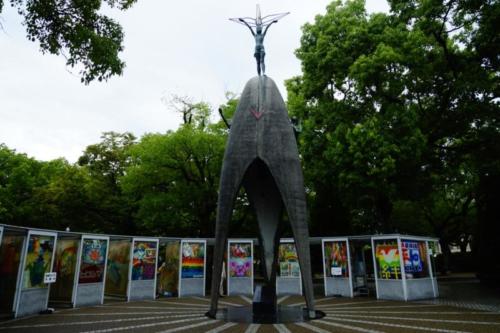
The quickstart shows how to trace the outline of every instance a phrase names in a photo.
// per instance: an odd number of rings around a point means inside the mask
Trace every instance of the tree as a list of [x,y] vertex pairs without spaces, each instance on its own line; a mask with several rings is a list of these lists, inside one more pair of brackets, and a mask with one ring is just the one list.
[[[458,235],[471,232],[470,220],[481,201],[478,187],[484,174],[498,174],[498,149],[495,144],[499,140],[498,77],[498,38],[494,23],[499,14],[499,3],[487,1],[466,2],[450,0],[445,2],[411,1],[389,1],[392,13],[367,15],[363,1],[332,2],[324,15],[318,15],[314,23],[304,25],[301,46],[295,53],[301,61],[303,74],[287,81],[289,110],[303,121],[303,131],[299,143],[304,162],[306,181],[309,190],[313,217],[321,220],[314,222],[333,231],[338,228],[335,223],[341,223],[340,229],[369,232],[406,231],[416,230],[413,225],[401,223],[401,213],[418,210],[426,213],[412,216],[413,223],[420,223],[447,242],[456,242]],[[336,221],[327,227],[325,222],[331,220],[333,215]]]
[[90,145],[86,148],[83,154],[78,160],[79,166],[86,166],[93,177],[98,177],[105,181],[112,191],[119,191],[118,183],[120,177],[124,175],[126,167],[130,164],[130,158],[128,149],[136,143],[136,137],[130,132],[121,133],[111,132],[104,132],[101,137],[102,141],[96,144]]
[[38,177],[47,179],[47,182],[42,186],[37,187],[34,191],[30,201],[36,209],[36,214],[32,215],[28,226],[33,227],[33,226],[59,230],[63,230],[69,227],[72,231],[85,232],[110,232],[120,230],[119,226],[111,227],[109,221],[102,214],[99,208],[99,203],[95,198],[95,189],[92,178],[86,170],[76,165],[72,165],[64,160],[52,160],[54,161],[44,162],[44,166]]
[[[179,129],[162,134],[148,134],[141,138],[140,142],[129,150],[131,155],[131,162],[120,181],[120,185],[124,193],[134,205],[134,217],[137,227],[155,234],[186,236],[212,237],[214,233],[220,172],[228,130],[222,119],[216,123],[210,122],[211,108],[206,102],[193,102],[190,98],[174,97],[175,108],[169,103],[173,110],[181,114],[184,122]],[[257,225],[244,191],[241,191],[236,200],[233,222],[231,226],[231,234],[235,236],[244,236],[255,235]],[[220,106],[224,115],[230,119],[236,110],[238,100],[234,94],[227,93],[227,102]]]
[[[63,54],[67,60],[66,65],[79,68],[82,83],[88,84],[96,79],[100,81],[105,80],[114,75],[121,75],[126,64],[119,58],[119,52],[123,51],[123,32],[121,26],[112,19],[99,13],[104,2],[110,7],[125,10],[131,7],[136,0],[95,0],[91,1],[83,0],[74,1],[68,0],[53,1],[33,0],[10,0],[11,6],[16,8],[19,14],[23,17],[28,39],[39,42],[42,53]],[[4,1],[0,0],[0,13],[2,12]]]
[[217,195],[218,182],[225,140],[222,136],[196,128],[186,123],[177,131],[164,134],[149,134],[144,136],[138,144],[131,149],[133,162],[122,179],[122,188],[137,204],[137,211],[135,216],[138,226],[145,230],[158,234],[167,234],[179,236],[202,236],[207,237],[213,233]]
[[30,201],[35,187],[41,184],[38,176],[42,164],[31,158],[29,158],[24,154],[19,154],[5,146],[4,144],[0,144],[0,221],[5,224],[24,225],[29,225],[32,216],[35,209]]
[[4,145],[0,145],[0,222],[6,224],[62,230],[69,226],[72,230],[83,231],[105,231],[103,220],[99,216],[94,208],[95,204],[92,200],[90,184],[91,180],[87,172],[76,166],[69,164],[65,159],[58,159],[46,162],[41,162],[9,149]]
[[[469,202],[475,210],[478,224],[475,242],[478,253],[480,278],[500,280],[500,267],[493,255],[496,244],[496,235],[500,230],[498,220],[500,213],[496,203],[500,194],[500,166],[499,162],[500,151],[497,143],[500,138],[499,78],[499,64],[500,38],[496,26],[500,16],[500,4],[496,1],[460,1],[452,0],[441,2],[429,3],[422,1],[408,1],[392,0],[390,5],[400,22],[417,29],[434,42],[440,59],[441,66],[435,69],[441,79],[437,82],[434,98],[435,115],[427,120],[432,123],[430,134],[439,150],[443,166],[447,168],[454,167],[459,169],[465,164],[467,169],[464,174],[472,172],[474,181],[468,191],[464,191],[461,201],[463,213]],[[448,187],[456,188],[456,183]],[[464,186],[472,183],[464,182]]]
[[221,124],[212,124],[210,120],[211,108],[206,102],[193,102],[190,98],[175,96],[165,104],[182,115],[183,123],[179,129],[162,134],[146,134],[138,144],[130,149],[131,163],[121,181],[121,186],[124,192],[135,205],[135,217],[137,225],[143,229],[159,234],[173,234],[181,236],[208,236],[213,235],[217,202],[217,194],[220,170],[227,134]]
[[[363,1],[346,2],[344,6],[339,1],[331,3],[324,16],[317,16],[315,24],[306,24],[303,28],[303,35],[301,45],[296,54],[302,62],[303,76],[288,81],[289,105],[292,114],[303,120],[303,132],[299,142],[306,170],[306,180],[310,185],[314,200],[311,206],[316,209],[318,201],[322,203],[324,215],[317,215],[313,210],[312,215],[322,220],[316,223],[323,223],[333,215],[344,219],[341,229],[357,232],[389,232],[394,230],[390,220],[394,198],[404,189],[399,184],[410,184],[418,171],[417,164],[423,148],[424,138],[416,123],[417,119],[414,107],[406,107],[399,97],[405,88],[401,82],[406,68],[397,64],[401,59],[401,44],[397,41],[410,36],[402,27],[392,25],[390,17],[381,13],[370,17],[366,14]],[[404,168],[408,175],[398,172]],[[397,177],[403,178],[396,182]]]
[[163,99],[165,103],[176,112],[182,115],[183,124],[191,125],[200,129],[204,129],[210,123],[210,119],[211,109],[209,104],[202,101],[194,103],[191,98],[186,96],[173,95],[170,100]]
[[109,132],[105,132],[101,137],[102,141],[87,147],[82,156],[78,159],[78,163],[89,176],[88,190],[91,197],[93,211],[101,222],[101,228],[108,232],[123,233],[134,233],[136,230],[133,219],[132,212],[132,204],[127,197],[123,195],[120,183],[121,178],[125,175],[126,169],[131,163],[130,149],[136,144],[136,137],[131,133],[127,132],[123,133]]

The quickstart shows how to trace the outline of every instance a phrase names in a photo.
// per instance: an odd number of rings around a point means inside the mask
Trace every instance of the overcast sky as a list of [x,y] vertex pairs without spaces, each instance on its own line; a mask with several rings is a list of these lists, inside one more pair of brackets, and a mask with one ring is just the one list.
[[[225,91],[240,93],[248,79],[256,74],[252,37],[245,27],[229,21],[229,17],[255,16],[255,2],[246,0],[184,0],[180,1],[140,0],[127,12],[112,11],[112,16],[119,21],[125,31],[124,50],[120,57],[127,63],[122,77],[114,77],[103,83],[94,82],[87,86],[81,84],[78,74],[65,66],[65,58],[58,56],[40,54],[37,43],[29,42],[20,18],[7,2],[0,18],[4,31],[0,31],[0,143],[4,143],[10,148],[41,160],[63,157],[74,163],[88,144],[98,143],[104,131],[131,132],[139,137],[148,132],[162,132],[179,127],[180,116],[168,108],[162,100],[174,94],[191,96],[195,101],[203,100],[211,104],[214,109],[225,100]],[[303,1],[259,0],[263,15],[291,11],[290,15],[271,27],[265,41],[266,53],[266,73],[276,81],[285,98],[284,80],[301,73],[300,63],[293,54],[300,44],[301,26],[306,22],[312,22],[316,14],[324,14],[328,0]],[[386,0],[367,0],[368,12],[388,11]]]

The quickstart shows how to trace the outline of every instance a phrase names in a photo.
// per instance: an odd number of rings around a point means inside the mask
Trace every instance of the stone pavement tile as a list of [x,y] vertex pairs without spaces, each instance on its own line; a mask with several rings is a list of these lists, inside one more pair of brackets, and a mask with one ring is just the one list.
[[343,300],[338,300],[332,299],[334,300],[324,301],[316,304],[317,309],[326,308],[348,308],[352,307],[357,308],[386,306],[395,305],[388,303],[388,301],[383,301],[372,299],[367,299],[359,300],[353,299],[349,300],[341,299]]
[[149,300],[136,303],[139,305],[143,305],[141,304],[148,305],[155,304],[160,306],[165,305],[171,304],[189,306],[208,307],[209,303],[205,302],[204,300],[193,298],[173,298],[175,299],[161,300]]
[[258,330],[257,333],[275,333],[279,332],[272,326],[274,325],[261,325]]
[[346,323],[357,323],[365,322],[374,328],[378,328],[383,330],[384,327],[391,327],[411,330],[430,331],[438,329],[440,330],[460,332],[481,332],[492,327],[496,327],[500,332],[500,322],[495,322],[490,320],[486,321],[480,321],[476,320],[472,321],[464,320],[454,320],[446,318],[437,319],[435,318],[423,318],[421,317],[415,318],[400,316],[377,316],[371,315],[359,314],[357,315],[349,315],[335,316],[340,321]]
[[438,311],[434,312],[428,311],[401,311],[396,309],[395,311],[365,311],[361,312],[352,310],[338,311],[332,311],[328,313],[332,316],[346,314],[361,314],[369,316],[403,316],[420,318],[439,319],[459,320],[480,321],[496,321],[500,320],[500,314],[488,312],[446,311]]
[[436,305],[431,305],[415,304],[407,303],[402,305],[385,305],[383,306],[375,304],[368,304],[363,306],[355,305],[349,305],[341,306],[329,305],[318,307],[318,310],[325,311],[357,310],[389,310],[400,309],[409,310],[420,309],[424,309],[428,311],[432,310],[440,306]]
[[490,304],[484,304],[479,300],[476,302],[468,301],[464,301],[444,299],[436,299],[432,300],[421,301],[421,303],[432,304],[446,305],[461,308],[484,311],[500,312],[500,305]]
[[170,303],[179,304],[187,304],[189,305],[194,304],[198,305],[203,306],[207,305],[207,302],[202,299],[195,298],[191,297],[187,297],[183,298],[170,298],[166,299],[146,300],[138,303],[152,304],[150,303],[158,304],[166,304]]
[[311,321],[309,324],[329,332],[338,333],[354,332],[371,333],[375,333],[386,332],[384,331],[380,331],[370,327],[363,327],[363,325],[354,324],[348,323],[343,323],[339,321],[331,320],[327,318],[323,318],[323,319]]
[[[362,318],[357,317],[353,318],[331,318],[327,318],[321,321],[342,328],[339,332],[345,332],[354,331],[361,332],[378,333],[382,332],[387,333],[399,333],[430,332],[434,331],[431,325],[423,325],[420,323],[403,322],[383,320],[376,320],[369,318]],[[443,330],[440,332],[453,333],[460,333],[465,331],[455,331]]]
[[206,312],[208,308],[202,308],[182,307],[178,306],[162,307],[152,307],[128,306],[124,305],[122,306],[105,309],[101,308],[91,309],[91,311],[81,312],[77,311],[74,315],[73,312],[65,312],[57,311],[52,315],[63,315],[67,316],[78,315],[102,315],[119,313],[122,314],[153,314],[175,312],[182,312],[188,310],[196,311],[201,312]]
[[330,331],[332,330],[327,330],[323,328],[320,327],[313,322],[315,321],[309,321],[311,322],[307,322],[291,324],[289,326],[291,332],[297,332],[301,330],[305,332],[326,333],[332,332]]
[[188,333],[195,332],[207,332],[214,329],[220,327],[226,323],[218,321],[209,319],[205,317],[205,318],[195,321],[191,321],[175,324],[170,324],[160,325],[148,328],[142,328],[131,331],[124,331],[127,332],[142,332],[140,333],[149,332],[161,332],[165,333],[178,332],[184,332]]
[[284,295],[286,296],[282,296],[278,297],[278,301],[280,305],[291,305],[295,303],[298,303],[305,304],[305,299],[303,296],[293,295]]
[[463,307],[471,309],[493,311],[500,312],[500,286],[486,286],[482,284],[476,279],[459,279],[455,281],[447,281],[442,279],[438,282],[440,298],[428,301],[439,304],[446,304],[459,307]]
[[[246,331],[250,325],[246,324],[239,323],[223,331],[225,333],[246,333]],[[254,333],[257,332],[256,330]]]
[[[314,320],[301,324],[271,325],[254,325],[230,323],[208,319],[203,315],[208,308],[207,300],[193,298],[179,299],[173,298],[169,300],[116,303],[79,309],[65,309],[50,315],[43,315],[7,322],[0,323],[0,332],[34,332],[38,333],[81,332],[105,330],[111,329],[117,332],[196,332],[255,333],[278,332],[314,332],[318,333],[333,332],[405,333],[412,332],[432,332],[453,333],[462,332],[487,333],[500,332],[500,313],[485,312],[454,307],[446,305],[391,301],[378,301],[372,298],[349,299],[345,298],[319,298],[317,304],[318,309],[326,312],[327,316],[320,320]],[[226,303],[249,305],[242,297],[224,297]],[[303,297],[291,296],[282,301],[291,305],[303,302]]]
[[[224,305],[235,306],[239,305],[246,306],[250,304],[245,300],[239,296],[226,296],[219,298],[219,306],[226,306]],[[203,298],[202,297],[196,298],[208,306],[210,303],[210,299],[208,296]]]
[[145,316],[130,316],[126,318],[107,317],[103,318],[76,318],[80,320],[60,320],[59,322],[47,321],[45,323],[35,322],[14,322],[10,324],[0,326],[0,332],[34,331],[39,332],[82,332],[130,327],[129,329],[134,329],[160,327],[167,325],[172,322],[183,320],[180,325],[196,321],[207,320],[202,314],[190,314],[182,313],[184,314],[143,317]]

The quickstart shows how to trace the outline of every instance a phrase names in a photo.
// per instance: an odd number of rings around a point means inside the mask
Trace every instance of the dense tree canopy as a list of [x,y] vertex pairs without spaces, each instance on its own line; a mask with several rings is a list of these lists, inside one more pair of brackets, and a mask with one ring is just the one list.
[[89,231],[93,230],[100,231],[110,230],[101,225],[106,220],[101,218],[95,208],[97,204],[91,178],[84,170],[70,164],[66,160],[60,159],[47,162],[37,161],[23,154],[19,154],[3,145],[0,145],[0,219],[1,223],[25,226],[39,227],[55,229],[64,229],[68,226],[72,229]]
[[[130,133],[104,132],[99,143],[89,145],[74,165],[60,159],[47,162],[38,161],[9,149],[4,145],[0,145],[0,223],[59,229],[68,227],[72,230],[129,234],[141,233],[170,236],[211,236],[214,230],[219,176],[228,131],[222,122],[212,123],[211,118],[212,108],[205,102],[193,102],[188,98],[175,97],[173,110],[181,114],[184,124],[176,131],[144,135],[139,141]],[[248,203],[243,195],[238,200],[237,207],[242,207],[234,217],[240,221],[248,218]],[[229,116],[233,114],[237,103],[234,95],[228,95],[227,103],[221,106]],[[244,228],[235,228],[239,230],[249,230]]]
[[500,14],[500,3],[493,1],[468,2],[451,0],[442,2],[416,1],[390,1],[391,13],[367,15],[363,1],[332,2],[324,15],[317,16],[314,23],[304,25],[301,45],[296,53],[302,64],[303,74],[287,81],[291,114],[303,119],[303,134],[300,140],[307,182],[310,188],[313,225],[318,224],[317,232],[401,232],[431,233],[441,238],[443,245],[462,243],[475,233],[473,222],[477,211],[483,209],[491,192],[482,191],[480,185],[485,177],[493,179],[500,173],[498,142],[500,135],[498,99],[498,35],[495,26]]
[[[123,32],[121,26],[112,19],[100,13],[103,2],[110,7],[125,10],[131,7],[136,0],[62,0],[56,1],[34,0],[7,0],[18,12],[24,19],[23,23],[26,28],[27,36],[29,40],[38,42],[43,53],[60,54],[64,55],[67,60],[67,65],[78,69],[81,76],[81,81],[87,84],[94,80],[103,81],[114,75],[121,74],[126,63],[119,59],[119,54],[123,49]],[[4,0],[0,0],[0,14],[5,4]]]
[[158,233],[177,234],[196,236],[209,236],[213,230],[217,197],[218,182],[225,141],[225,137],[216,134],[205,130],[196,128],[189,124],[186,124],[177,131],[164,134],[151,134],[142,138],[141,142],[131,150],[132,164],[123,180],[123,187],[125,192],[132,197],[137,206],[137,219],[144,228]]

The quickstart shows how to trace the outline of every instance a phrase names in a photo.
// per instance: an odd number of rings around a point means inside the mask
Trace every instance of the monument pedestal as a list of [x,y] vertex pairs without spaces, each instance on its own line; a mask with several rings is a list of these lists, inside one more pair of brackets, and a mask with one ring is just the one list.
[[247,306],[229,307],[218,310],[215,316],[207,313],[208,317],[228,322],[249,323],[267,324],[290,323],[303,322],[324,317],[324,313],[320,311],[309,311],[301,306],[289,306],[277,305],[277,301],[276,290],[274,286],[262,285],[256,285],[252,306]]
[[276,291],[273,286],[263,285],[257,285],[255,289],[253,301],[252,306],[253,316],[268,316],[277,313],[277,300]]

